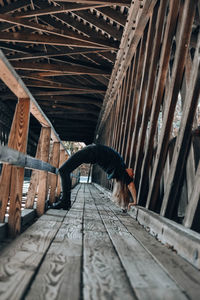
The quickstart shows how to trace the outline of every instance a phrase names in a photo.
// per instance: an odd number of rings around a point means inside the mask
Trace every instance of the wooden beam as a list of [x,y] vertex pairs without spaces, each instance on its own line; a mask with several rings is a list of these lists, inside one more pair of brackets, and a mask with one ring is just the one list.
[[77,11],[86,10],[92,8],[101,7],[103,4],[103,6],[107,5],[105,3],[101,4],[92,4],[94,3],[88,4],[71,3],[69,4],[60,4],[59,6],[49,5],[49,7],[45,8],[34,9],[34,10],[24,12],[20,12],[14,13],[13,16],[19,18],[30,18],[35,17],[52,14],[56,14],[65,13],[73,11]]
[[[114,5],[123,6],[127,6],[129,7],[131,3],[131,1],[129,0],[106,0],[108,1],[102,0],[76,0],[73,2],[88,4],[105,4],[107,6]],[[57,2],[71,2],[71,0],[57,0]]]
[[1,12],[2,14],[13,13],[13,12],[19,10],[17,9],[22,9],[28,7],[26,6],[30,6],[30,4],[31,3],[27,2],[27,0],[19,0],[21,1],[17,1],[10,3],[8,4],[10,5],[1,6]]
[[[63,57],[73,55],[78,55],[90,53],[104,53],[103,57],[104,56],[109,59],[113,61],[114,61],[114,59],[115,55],[111,55],[107,52],[111,51],[107,49],[97,48],[93,49],[87,48],[89,49],[80,48],[77,48],[73,49],[67,49],[64,51],[47,51],[46,53],[38,51],[35,53],[26,53],[24,50],[23,53],[18,53],[14,55],[10,56],[7,57],[9,61],[10,61],[26,60],[42,58],[47,58],[63,56]],[[9,49],[9,46],[11,45],[6,44],[7,49]],[[0,42],[0,47],[3,48],[1,43]],[[14,48],[13,48],[12,51],[16,49]]]
[[120,12],[115,10],[110,7],[103,7],[101,8],[96,8],[96,10],[105,15],[111,19],[115,22],[119,24],[119,25],[124,27],[126,22],[126,18],[127,19],[126,15],[121,14]]
[[100,87],[96,86],[77,86],[68,84],[60,83],[52,81],[48,83],[47,82],[43,82],[42,78],[37,78],[37,80],[24,80],[26,86],[31,87],[36,87],[52,89],[71,90],[83,91],[81,92],[87,91],[92,93],[101,92],[105,92],[105,88]]
[[[45,171],[39,171],[38,191],[38,195],[36,211],[38,216],[41,216],[43,213],[44,215],[46,196],[47,198],[47,183],[48,173]],[[48,162],[49,158],[50,143],[51,129],[50,127],[44,127],[40,130],[44,131],[42,135],[41,146],[41,155],[40,159],[45,162]]]
[[100,69],[81,66],[75,66],[60,64],[53,64],[39,63],[13,62],[12,65],[15,69],[25,70],[40,71],[52,72],[60,74],[76,74],[101,75],[108,75],[111,73],[110,72],[106,70],[104,71]]
[[111,46],[112,48],[111,43],[107,43],[104,41],[97,40],[92,38],[89,38],[85,36],[83,36],[72,31],[65,27],[62,29],[56,28],[56,26],[52,26],[57,24],[57,22],[52,20],[51,22],[53,22],[53,25],[49,25],[48,26],[41,24],[24,20],[23,20],[6,15],[0,14],[0,21],[9,23],[13,24],[34,30],[39,30],[37,31],[42,32],[54,35],[59,37],[70,38],[84,42],[88,42],[97,46],[101,47],[101,46],[110,48]]
[[102,107],[102,100],[98,98],[92,98],[79,96],[54,96],[48,97],[44,95],[45,96],[39,96],[37,97],[38,101],[46,101],[59,103],[60,102],[66,103],[77,104],[90,104],[96,106],[100,108]]
[[[1,205],[0,210],[0,219],[2,223],[4,220],[8,200],[10,197],[10,204],[8,224],[9,226],[9,231],[12,236],[16,236],[20,232],[21,220],[21,209],[22,189],[24,177],[24,168],[19,167],[15,167],[8,165],[4,165],[1,176],[0,193],[0,201]],[[19,151],[24,153],[26,152],[28,133],[29,122],[30,102],[29,98],[24,99],[20,98],[18,103],[16,107],[15,114],[13,120],[8,142],[8,147]]]
[[90,109],[87,106],[84,108],[71,105],[61,104],[56,104],[50,105],[50,103],[48,102],[44,102],[43,100],[42,105],[47,106],[48,109],[52,110],[52,108],[54,109],[59,108],[63,109],[62,113],[64,113],[67,111],[65,110],[70,111],[74,111],[78,112],[87,113],[89,110],[89,113],[97,117],[98,117],[99,113],[99,111]]
[[26,155],[21,152],[14,150],[13,149],[6,146],[1,146],[0,144],[0,162],[20,167],[22,167],[30,169],[44,170],[49,172],[54,173],[56,172],[56,168],[47,163],[44,162],[40,160],[34,158],[28,155]]
[[199,35],[199,40],[197,44],[196,50],[196,54],[193,60],[193,67],[190,74],[190,81],[185,98],[181,120],[180,129],[176,141],[175,147],[173,151],[173,156],[172,161],[170,165],[169,175],[167,179],[166,187],[162,203],[161,211],[161,215],[165,215],[172,218],[172,213],[174,208],[177,195],[179,190],[180,180],[181,179],[188,149],[192,128],[200,93],[200,59],[199,55],[200,43],[200,33]]
[[122,36],[122,30],[120,29],[118,30],[110,24],[108,24],[105,20],[97,18],[97,17],[88,11],[83,12],[79,11],[75,13],[78,16],[95,26],[108,34],[112,37],[120,41]]
[[186,0],[184,4],[182,16],[180,26],[180,31],[177,40],[176,46],[177,48],[174,60],[173,68],[172,73],[172,78],[169,89],[167,95],[167,100],[165,104],[165,108],[162,127],[159,139],[159,142],[156,154],[149,190],[147,201],[151,208],[154,208],[157,199],[160,180],[163,169],[167,151],[170,134],[170,132],[179,91],[181,86],[184,68],[186,60],[189,43],[196,7],[196,0]]
[[[1,32],[0,39],[0,41],[7,42],[15,42],[27,44],[41,44],[63,46],[77,47],[92,48],[96,48],[98,44],[96,44],[82,40],[82,41],[71,38],[63,37],[59,36],[55,36],[55,34],[43,35],[36,34],[24,33],[19,32],[11,33]],[[113,46],[103,46],[101,45],[102,48],[107,49],[111,49],[116,50],[116,48],[113,43]]]
[[[50,190],[49,199],[49,203],[52,204],[55,202],[56,196],[56,189],[57,185],[58,175],[54,174],[49,174],[50,178]],[[52,158],[50,162],[55,168],[57,168],[59,167],[60,151],[60,144],[59,142],[55,142],[53,143],[52,152]]]
[[124,76],[124,74],[130,64],[132,58],[136,50],[147,23],[153,11],[154,7],[158,0],[146,0],[143,7],[140,1],[136,1],[132,2],[129,10],[128,21],[124,29],[123,34],[121,41],[114,68],[113,69],[111,77],[104,101],[104,106],[100,117],[98,126],[98,130],[101,130],[101,127],[108,116],[117,92],[121,80]]

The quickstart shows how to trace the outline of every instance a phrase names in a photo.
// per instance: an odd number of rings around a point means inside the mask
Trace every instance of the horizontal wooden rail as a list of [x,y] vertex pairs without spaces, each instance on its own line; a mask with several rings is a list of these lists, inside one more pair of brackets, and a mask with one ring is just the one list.
[[36,159],[28,155],[26,155],[16,150],[14,150],[6,146],[1,146],[0,144],[0,162],[1,162],[17,166],[33,169],[41,170],[49,172],[56,174],[58,169],[48,163],[38,159]]

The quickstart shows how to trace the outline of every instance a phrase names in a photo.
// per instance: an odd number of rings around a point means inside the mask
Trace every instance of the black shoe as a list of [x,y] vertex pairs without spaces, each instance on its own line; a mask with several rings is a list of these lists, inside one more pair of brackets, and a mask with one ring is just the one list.
[[53,203],[54,204],[50,207],[53,209],[58,209],[69,210],[71,207],[71,203],[68,203],[60,201],[59,202]]

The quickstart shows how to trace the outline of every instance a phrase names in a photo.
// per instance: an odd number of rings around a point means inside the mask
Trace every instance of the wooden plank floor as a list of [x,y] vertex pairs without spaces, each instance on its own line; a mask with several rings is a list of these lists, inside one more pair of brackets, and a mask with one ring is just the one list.
[[11,300],[24,299],[34,300],[41,299],[93,300],[116,299],[170,299],[200,299],[200,272],[150,235],[128,214],[123,213],[101,192],[91,184],[80,184],[72,191],[73,206],[69,212],[61,210],[50,210],[15,240],[2,249],[0,255],[0,300],[7,299]]

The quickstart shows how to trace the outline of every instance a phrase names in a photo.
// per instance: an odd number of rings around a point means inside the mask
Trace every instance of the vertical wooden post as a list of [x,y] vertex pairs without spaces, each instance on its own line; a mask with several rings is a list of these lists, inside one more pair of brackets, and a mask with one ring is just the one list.
[[183,76],[184,69],[187,56],[188,46],[190,39],[193,21],[195,16],[196,4],[194,0],[186,0],[184,4],[183,12],[181,18],[180,28],[180,32],[177,43],[177,48],[175,56],[173,68],[172,73],[172,79],[167,97],[166,105],[164,113],[163,122],[161,133],[159,138],[159,142],[156,154],[156,157],[153,170],[152,175],[147,202],[148,207],[150,206],[151,209],[154,209],[156,203],[158,192],[160,180],[162,174],[163,168],[165,162],[169,139],[170,137],[171,125],[172,125],[175,108],[177,102],[178,96],[180,89]]
[[[152,157],[154,138],[156,130],[158,118],[163,97],[166,82],[172,43],[176,26],[176,25],[180,2],[180,0],[176,1],[170,0],[169,13],[167,17],[167,21],[163,39],[161,52],[160,56],[159,71],[157,77],[155,89],[154,98],[152,105],[150,121],[150,127],[148,140],[142,166],[141,177],[138,194],[139,205],[145,205],[148,192],[148,177],[150,166],[150,162]],[[150,109],[151,103],[147,103],[145,111],[145,121],[142,127],[142,132],[141,136],[146,135],[146,131],[148,123],[147,121],[149,117],[147,113],[149,113]],[[139,152],[137,162],[136,171],[139,170],[138,163],[141,155]],[[156,38],[157,43],[160,38],[160,34],[157,30]],[[139,150],[142,154],[143,150],[141,144]],[[149,90],[148,91],[148,95],[150,95]]]
[[[27,195],[27,200],[25,206],[25,208],[29,208],[29,209],[33,208],[35,198],[37,191],[38,185],[39,171],[37,170],[32,170],[31,179],[30,178],[30,183]],[[43,136],[42,138],[43,132],[43,130],[41,130],[39,139],[37,147],[36,156],[34,156],[38,159],[40,159],[41,155],[41,143]]]
[[191,195],[190,200],[186,209],[186,212],[185,217],[183,223],[185,227],[190,228],[191,228],[194,218],[195,214],[200,198],[200,183],[199,185],[200,179],[200,161],[199,161],[194,182],[193,191]]
[[[36,206],[37,215],[40,216],[44,213],[46,196],[47,196],[47,183],[48,173],[45,171],[39,171],[39,180],[38,191],[37,208]],[[49,158],[50,139],[51,135],[51,128],[49,127],[44,127],[42,128],[43,134],[42,132],[41,151],[41,155],[40,159],[44,161],[44,162],[48,162]]]
[[[65,161],[66,160],[68,159],[68,155],[66,154],[64,149],[62,150],[60,150],[59,166],[60,167]],[[60,178],[58,175],[57,188],[56,197],[60,197],[61,191],[61,187]]]
[[[22,191],[24,176],[24,168],[19,167],[15,167],[8,165],[4,165],[3,167],[0,185],[0,201],[1,205],[0,210],[0,221],[3,222],[9,197],[10,197],[10,204],[8,224],[10,233],[12,236],[16,236],[20,232],[21,218],[21,207]],[[18,103],[16,107],[14,118],[12,124],[8,142],[8,146],[14,149],[24,153],[26,152],[29,123],[30,107],[30,99],[19,99]]]
[[199,57],[200,39],[200,34],[199,39],[197,45],[196,53],[193,62],[193,66],[192,71],[190,75],[190,84],[187,91],[186,98],[184,104],[179,133],[177,137],[175,147],[173,152],[173,156],[169,174],[167,181],[167,185],[162,204],[161,211],[161,215],[166,215],[171,218],[174,209],[176,197],[178,193],[180,183],[180,179],[182,175],[184,163],[186,156],[191,134],[193,121],[194,119],[200,93],[200,61]]
[[[56,192],[57,183],[58,175],[54,174],[49,174],[50,176],[50,192],[49,201],[51,204],[55,202]],[[53,143],[52,154],[52,160],[51,164],[57,168],[59,167],[59,164],[60,144],[59,142],[55,142]]]

